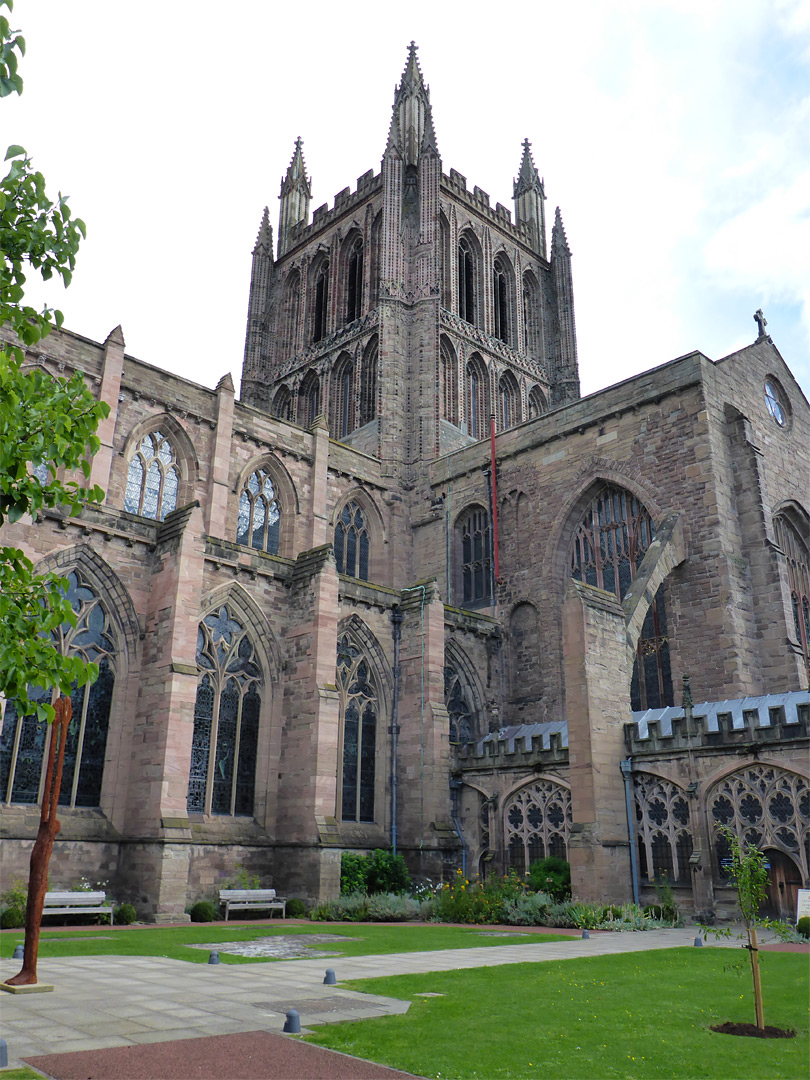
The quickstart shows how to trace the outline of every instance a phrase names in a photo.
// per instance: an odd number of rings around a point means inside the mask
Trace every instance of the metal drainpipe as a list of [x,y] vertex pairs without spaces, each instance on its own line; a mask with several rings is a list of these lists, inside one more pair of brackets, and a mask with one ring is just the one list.
[[452,805],[452,820],[458,836],[460,840],[462,849],[462,874],[465,879],[468,871],[466,869],[467,863],[467,847],[464,838],[464,836],[458,815],[458,793],[463,785],[461,780],[452,776],[450,782]]
[[630,854],[631,874],[634,904],[638,905],[640,901],[636,845],[635,841],[634,818],[632,800],[632,777],[633,767],[632,758],[628,757],[620,762],[621,771],[624,779],[625,787],[626,813],[627,817]]
[[391,840],[393,856],[397,854],[397,786],[398,704],[400,673],[400,655],[401,625],[404,617],[398,606],[394,606],[391,613],[393,642],[394,649],[393,670],[392,736],[391,749]]

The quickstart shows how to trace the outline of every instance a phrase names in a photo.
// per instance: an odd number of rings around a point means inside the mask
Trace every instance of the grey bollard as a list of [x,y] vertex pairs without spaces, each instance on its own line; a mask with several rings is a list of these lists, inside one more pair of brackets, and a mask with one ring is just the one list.
[[15,960],[24,958],[24,945],[21,943],[15,947],[13,958]]
[[219,964],[220,962],[219,952],[215,950],[210,952],[208,961],[206,962],[210,965],[215,964]]
[[334,969],[328,968],[325,973],[325,976],[323,980],[323,984],[328,985],[336,985],[336,981],[337,982]]
[[286,1020],[282,1030],[285,1033],[289,1033],[293,1034],[301,1032],[300,1018],[296,1009],[289,1009],[286,1014]]
[[582,934],[582,939],[587,940],[589,940],[590,936],[589,931],[588,929],[583,929]]
[[703,942],[701,937],[700,936],[696,936],[694,940],[694,947],[701,947],[703,946]]
[[8,1054],[6,1041],[0,1037],[0,1068],[4,1068],[8,1066]]

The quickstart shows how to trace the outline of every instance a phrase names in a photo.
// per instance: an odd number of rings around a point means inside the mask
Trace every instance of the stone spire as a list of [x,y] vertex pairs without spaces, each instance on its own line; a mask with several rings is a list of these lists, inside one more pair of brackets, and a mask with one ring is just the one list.
[[417,58],[417,46],[411,41],[405,67],[400,83],[395,89],[395,97],[386,153],[398,151],[406,166],[416,165],[424,141],[433,150],[437,151],[429,98],[429,89],[424,81]]
[[551,253],[553,259],[557,256],[565,256],[570,258],[571,254],[561,216],[560,208],[558,206],[555,211],[555,220],[552,232]]
[[515,204],[515,220],[517,225],[526,224],[530,231],[533,245],[542,257],[546,259],[546,245],[544,204],[545,198],[543,181],[539,175],[532,157],[530,140],[525,139],[523,143],[523,152],[518,177],[513,183],[513,196]]
[[558,348],[554,357],[552,381],[552,397],[554,405],[563,405],[580,397],[571,259],[571,253],[568,244],[559,207],[556,207],[551,243],[551,270],[557,309],[559,332]]
[[304,142],[299,136],[295,143],[294,152],[286,173],[281,182],[278,248],[279,257],[285,253],[289,247],[291,230],[300,223],[308,221],[311,192],[311,179],[307,177],[302,147]]
[[253,255],[260,253],[266,256],[269,255],[272,259],[273,249],[273,235],[272,228],[269,222],[269,211],[267,206],[265,206],[259,229],[253,251]]
[[251,398],[257,385],[262,383],[266,375],[263,369],[265,348],[264,317],[270,297],[274,270],[272,229],[269,222],[269,211],[265,206],[256,241],[253,249],[245,347],[242,374],[242,399],[255,403]]

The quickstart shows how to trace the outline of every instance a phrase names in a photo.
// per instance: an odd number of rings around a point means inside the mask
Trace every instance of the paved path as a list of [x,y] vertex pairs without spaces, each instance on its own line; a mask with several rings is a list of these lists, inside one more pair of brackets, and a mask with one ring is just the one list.
[[[354,958],[304,959],[242,965],[199,965],[168,958],[107,956],[41,959],[39,963],[39,981],[55,984],[56,992],[30,995],[0,994],[3,1036],[8,1044],[10,1064],[36,1055],[82,1051],[255,1031],[281,1032],[288,1008],[297,1008],[303,1026],[407,1012],[408,1002],[322,984],[326,967],[333,967],[339,980],[530,962],[537,962],[693,945],[695,928],[634,933],[593,933],[589,941],[574,937],[565,941],[502,946],[379,955]],[[20,962],[0,961],[0,979],[15,974]]]

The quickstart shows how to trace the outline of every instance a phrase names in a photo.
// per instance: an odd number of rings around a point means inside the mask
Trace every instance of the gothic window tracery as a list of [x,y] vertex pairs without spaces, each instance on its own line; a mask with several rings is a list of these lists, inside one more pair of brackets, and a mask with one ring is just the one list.
[[468,236],[462,236],[459,241],[458,246],[458,310],[460,318],[472,324],[477,326],[478,318],[477,291],[476,287],[477,265],[476,255]]
[[272,554],[278,554],[279,548],[280,520],[281,515],[270,474],[260,467],[247,478],[240,497],[238,514],[236,542]]
[[[734,772],[715,785],[709,795],[708,808],[710,823],[722,824],[731,829],[742,842],[756,846],[760,850],[773,848],[784,851],[795,860],[805,881],[810,877],[810,787],[804,777],[775,766],[756,764]],[[721,879],[726,875],[727,842],[719,836],[715,843],[716,866]]]
[[459,541],[460,555],[461,598],[464,604],[488,600],[491,596],[491,564],[489,515],[483,507],[475,506],[466,511],[459,519],[456,526]]
[[445,703],[449,716],[449,736],[451,744],[465,744],[473,741],[475,737],[475,727],[474,710],[470,703],[468,689],[454,665],[448,663],[444,669],[444,685]]
[[541,779],[520,789],[505,802],[503,812],[505,849],[509,868],[521,875],[528,871],[533,861],[555,855],[567,859],[567,855],[572,816],[570,789],[550,780]]
[[345,437],[356,428],[355,415],[354,376],[355,372],[354,363],[349,353],[345,353],[337,360],[332,376],[332,414],[330,428],[335,438],[340,439]]
[[535,386],[529,391],[528,400],[528,418],[533,419],[541,415],[547,411],[547,404],[543,394],[539,387]]
[[500,414],[500,430],[505,430],[520,422],[520,391],[515,378],[511,372],[505,372],[500,378],[498,383]]
[[176,508],[180,475],[180,470],[174,449],[169,439],[160,431],[154,431],[143,437],[129,463],[124,503],[124,511],[161,521]]
[[291,356],[298,352],[299,346],[300,279],[300,273],[294,269],[289,275],[285,284],[282,311],[283,326],[282,339],[286,356]]
[[637,773],[633,777],[638,838],[640,873],[650,879],[656,879],[663,875],[682,884],[690,881],[689,859],[692,849],[689,807],[685,791],[674,783],[649,774]]
[[[99,805],[115,676],[116,652],[110,621],[99,596],[76,570],[67,575],[68,587],[67,597],[76,615],[76,627],[64,624],[52,632],[53,645],[62,655],[72,654],[99,665],[99,676],[94,683],[73,687],[71,694],[73,712],[67,735],[62,782],[59,803],[73,807],[95,807]],[[0,802],[35,803],[39,800],[45,765],[44,757],[51,728],[33,716],[19,717],[11,703],[7,702],[0,744]],[[36,701],[51,699],[51,695],[34,688],[30,696]]]
[[329,296],[329,260],[325,258],[321,260],[315,275],[314,288],[313,321],[312,326],[312,341],[315,343],[327,336]]
[[[571,577],[615,594],[620,601],[625,597],[647,550],[655,536],[655,526],[649,513],[641,502],[627,490],[606,484],[596,495],[575,532],[570,559]],[[659,589],[646,615],[639,640],[631,687],[632,710],[639,711],[673,704],[667,616],[663,590]]]
[[304,376],[299,390],[298,403],[298,410],[299,424],[303,427],[307,428],[311,427],[320,412],[320,381],[316,372],[311,370]]
[[282,385],[276,392],[273,400],[272,411],[273,415],[282,420],[288,421],[292,421],[292,397],[289,389],[286,385]]
[[493,271],[494,330],[494,336],[505,343],[510,343],[511,339],[510,312],[510,299],[511,285],[509,273],[505,261],[501,256],[494,260]]
[[480,356],[475,353],[466,366],[466,391],[465,398],[467,426],[468,434],[476,440],[480,440],[486,437],[487,433],[488,394],[487,389],[488,378],[486,369]]
[[198,678],[187,802],[189,812],[251,817],[253,811],[262,681],[255,649],[245,629],[227,606],[223,606],[204,617],[198,628],[197,653]]
[[342,761],[340,818],[345,821],[370,822],[375,821],[375,785],[377,725],[379,706],[377,687],[371,667],[364,653],[348,633],[339,638],[337,654],[337,682],[340,695],[342,740]]
[[346,323],[350,323],[361,317],[362,311],[363,281],[364,247],[362,238],[358,236],[352,244],[347,266],[347,281],[346,286],[347,290]]
[[376,336],[371,339],[364,352],[362,364],[360,396],[360,423],[363,425],[375,419],[377,415],[377,382],[379,346]]
[[370,536],[365,512],[357,501],[352,500],[344,506],[338,518],[335,528],[334,550],[338,573],[364,580],[369,580]]
[[810,653],[810,553],[798,530],[786,515],[778,515],[774,520],[775,536],[777,544],[783,553],[786,561],[788,586],[790,593],[793,630],[804,654]]
[[536,278],[530,270],[523,275],[523,310],[525,341],[525,349],[528,354],[538,360],[542,360],[542,347],[540,289]]
[[458,365],[454,349],[446,337],[442,337],[440,345],[440,392],[439,397],[440,417],[453,424],[458,424],[457,381],[457,375]]

